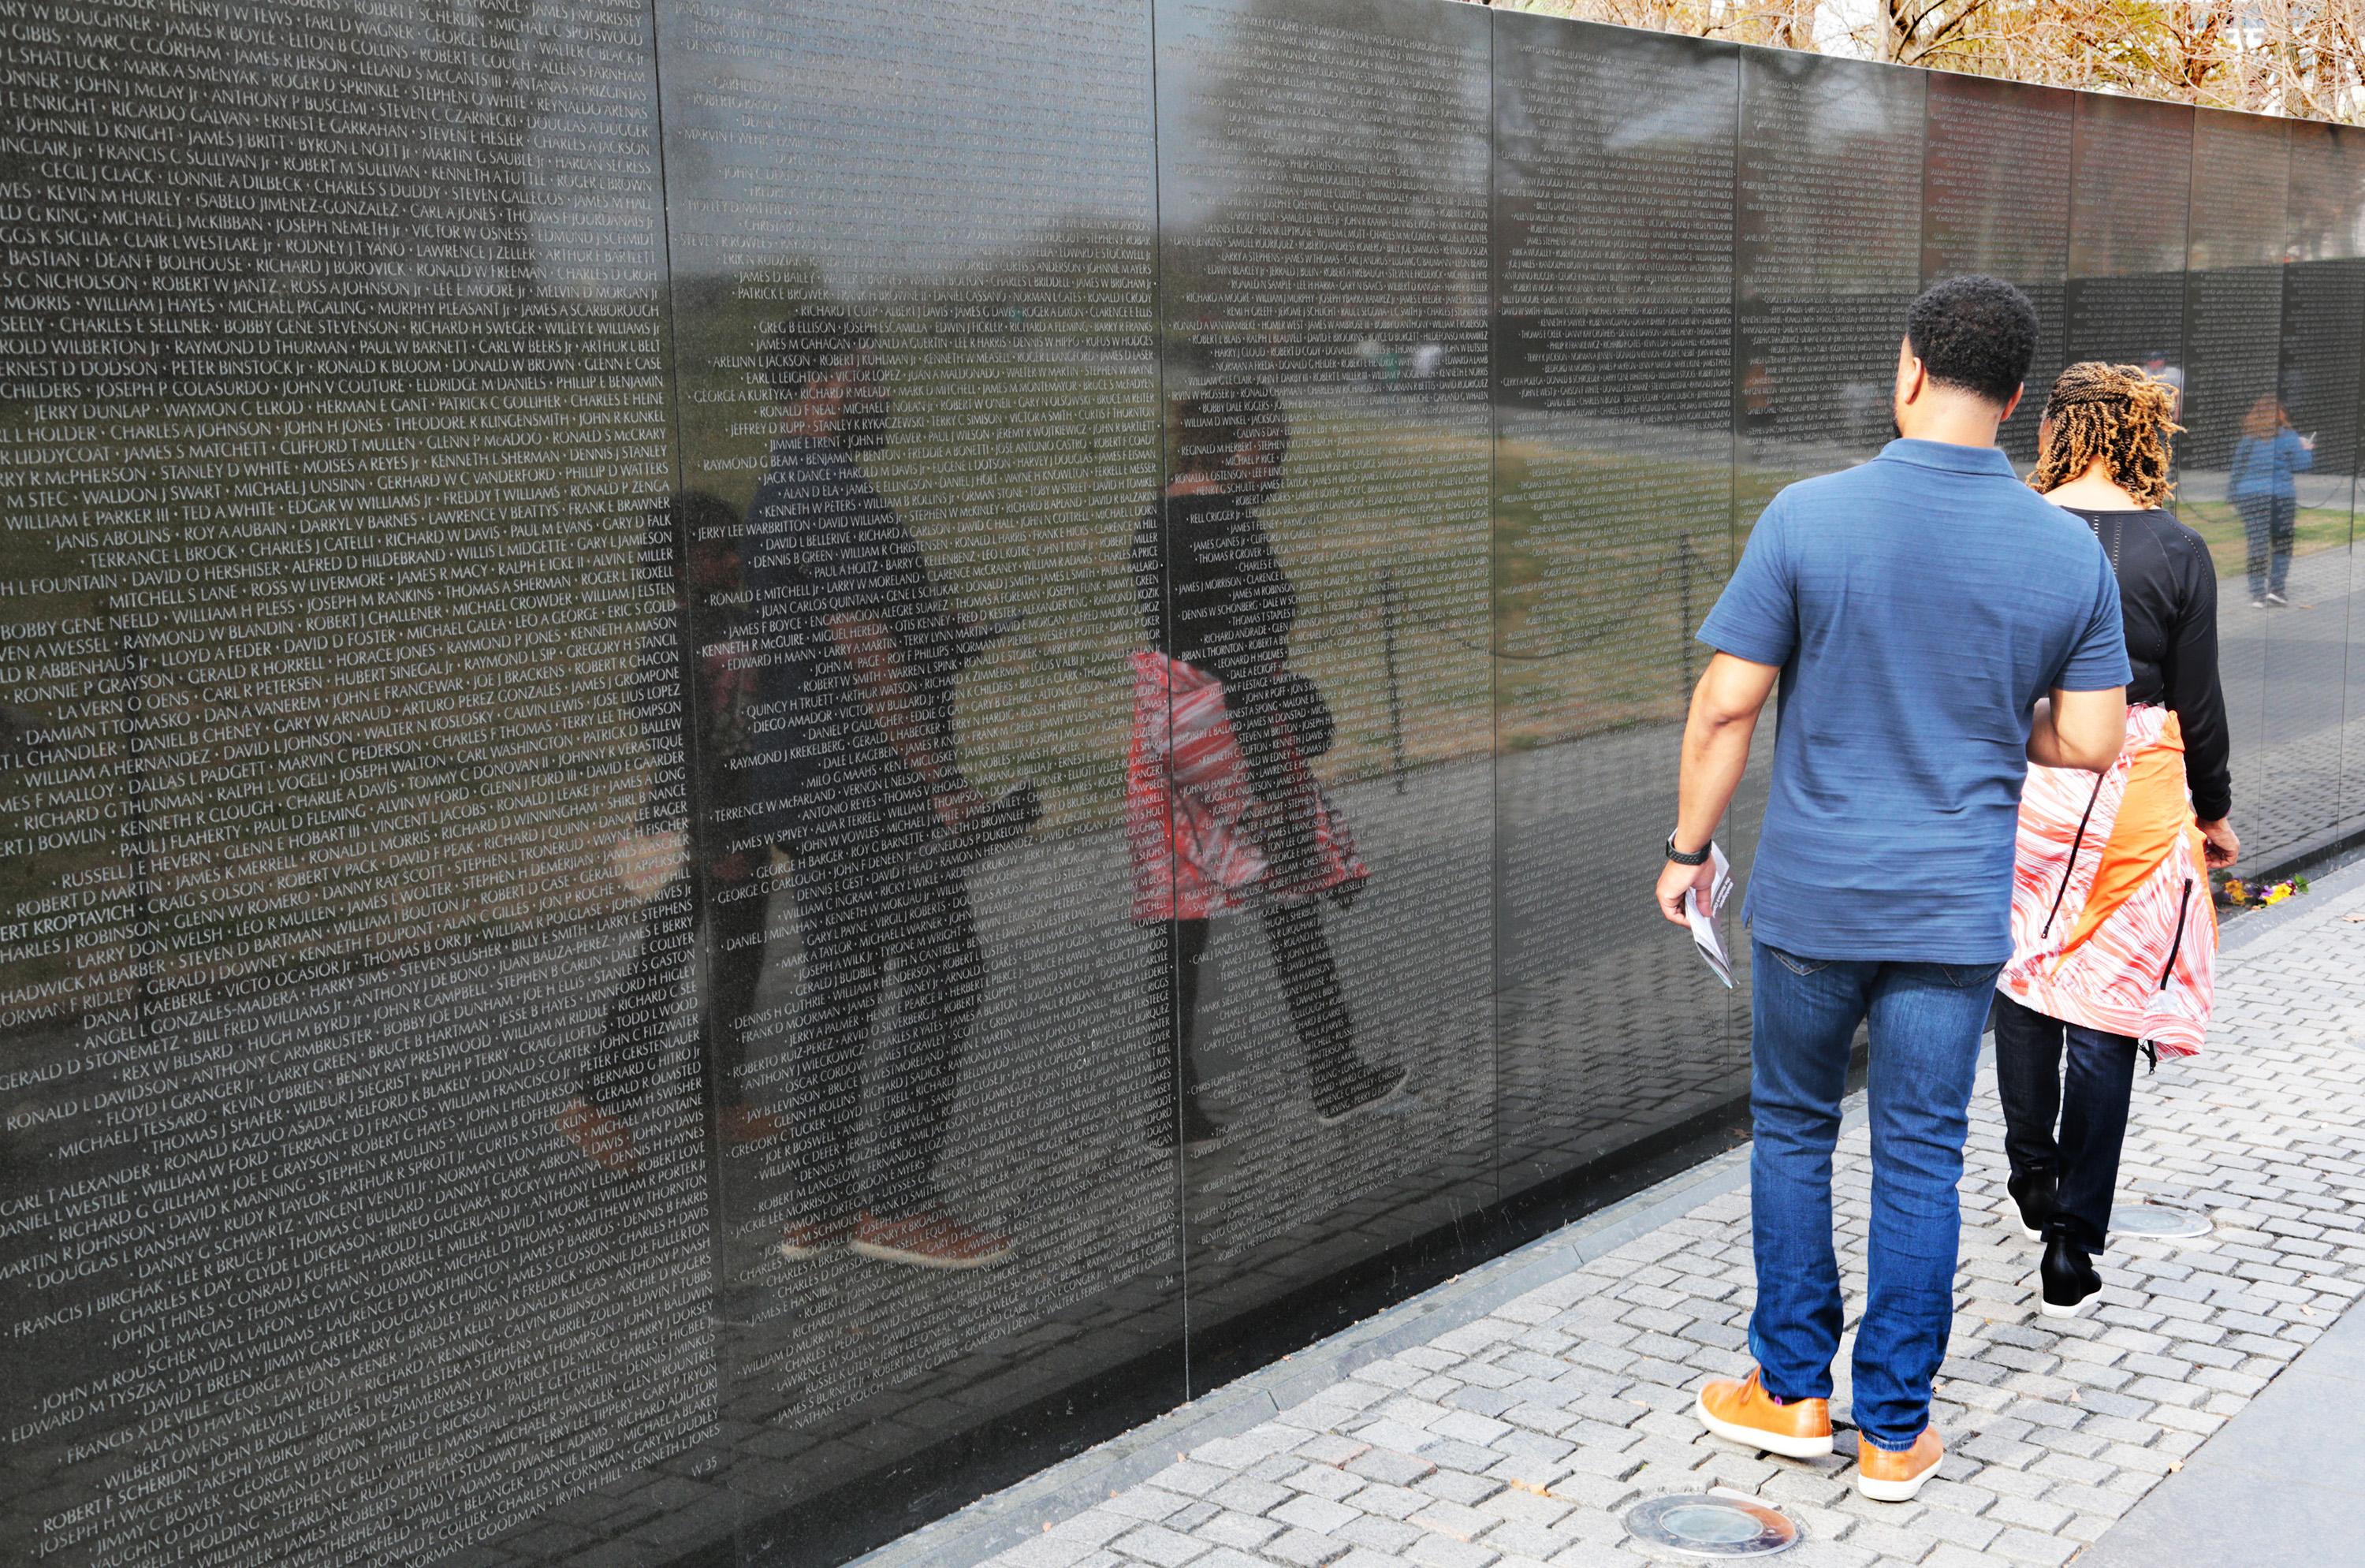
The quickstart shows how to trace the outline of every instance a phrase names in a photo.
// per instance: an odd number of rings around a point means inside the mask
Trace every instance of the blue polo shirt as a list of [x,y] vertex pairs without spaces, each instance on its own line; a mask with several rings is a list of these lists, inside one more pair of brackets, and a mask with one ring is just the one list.
[[2008,959],[2015,830],[2034,704],[2048,691],[2121,688],[2130,679],[2115,577],[2094,534],[2079,519],[2032,492],[2000,450],[1900,439],[1862,466],[1788,486],[1765,509],[1733,576],[1698,635],[1715,649],[1781,670],[1771,795],[1743,912],[1757,939],[1803,958],[1990,964]]

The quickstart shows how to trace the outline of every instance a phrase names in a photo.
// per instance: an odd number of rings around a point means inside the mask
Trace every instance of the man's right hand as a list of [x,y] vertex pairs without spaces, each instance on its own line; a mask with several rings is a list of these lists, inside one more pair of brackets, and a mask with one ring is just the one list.
[[2200,822],[2198,825],[2204,838],[2204,865],[2211,869],[2225,869],[2236,863],[2240,850],[2240,840],[2227,819]]
[[1663,916],[1672,924],[1689,929],[1689,919],[1685,908],[1685,894],[1697,891],[1701,908],[1709,908],[1714,883],[1714,868],[1711,862],[1691,867],[1669,860],[1664,865],[1657,883],[1656,897]]

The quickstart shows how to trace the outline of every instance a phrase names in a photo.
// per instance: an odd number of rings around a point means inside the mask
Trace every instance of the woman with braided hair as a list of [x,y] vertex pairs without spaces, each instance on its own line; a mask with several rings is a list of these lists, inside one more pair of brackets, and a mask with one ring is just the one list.
[[2167,510],[2176,388],[2135,366],[2088,362],[2068,365],[2054,385],[2039,427],[2039,460],[2030,484],[2093,528],[2118,577],[2130,666],[2126,745],[2102,776],[2032,765],[2022,800],[2012,912],[2013,956],[1998,979],[1996,1056],[2013,1198],[2028,1238],[2046,1243],[2038,1279],[2046,1316],[2079,1316],[2101,1291],[2090,1256],[2104,1248],[2137,1052],[2197,1053],[2210,1015],[2216,931],[2206,870],[2234,864],[2240,844],[2230,824],[2229,745],[2217,666],[2214,566],[2202,539]]

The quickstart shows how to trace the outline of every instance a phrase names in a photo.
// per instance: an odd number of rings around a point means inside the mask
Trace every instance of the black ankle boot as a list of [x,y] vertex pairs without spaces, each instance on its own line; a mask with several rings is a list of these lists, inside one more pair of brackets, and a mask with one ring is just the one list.
[[2031,1241],[2040,1241],[2057,1209],[2057,1176],[2051,1169],[2040,1167],[2024,1172],[2015,1171],[2008,1180],[2008,1190],[2017,1207],[2024,1238]]
[[2047,1238],[2039,1272],[2041,1290],[2041,1313],[2047,1317],[2072,1318],[2081,1316],[2097,1297],[2102,1284],[2085,1249],[2065,1235],[2057,1233]]

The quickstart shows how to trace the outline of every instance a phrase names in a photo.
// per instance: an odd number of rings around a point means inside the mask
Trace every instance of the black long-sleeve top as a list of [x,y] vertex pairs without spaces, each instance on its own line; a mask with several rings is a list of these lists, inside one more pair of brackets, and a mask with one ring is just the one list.
[[2186,750],[2186,768],[2196,813],[2203,822],[2225,818],[2231,807],[2229,734],[2219,676],[2214,565],[2201,536],[2165,510],[2135,511],[2072,509],[2093,528],[2113,565],[2120,587],[2126,646],[2133,675],[2126,694],[2130,703],[2163,703],[2178,715]]
[[[656,769],[640,818],[644,827],[663,824],[677,793],[685,793],[692,841],[701,845],[716,841],[718,813],[745,802],[748,790],[745,768],[756,669],[748,656],[746,612],[735,602],[700,595],[689,605],[689,647],[680,645],[679,609],[669,600],[656,610],[641,647],[631,707]],[[685,782],[667,778],[667,765],[686,758],[702,771]]]
[[1230,494],[1165,494],[1149,508],[1134,533],[1130,554],[1136,597],[1147,645],[1217,678],[1254,791],[1274,799],[1286,790],[1275,694],[1276,678],[1283,673],[1297,609],[1296,595],[1252,509]]
[[1131,552],[1135,593],[1149,646],[1212,675],[1228,689],[1252,685],[1282,669],[1296,612],[1296,596],[1253,511],[1229,494],[1167,494],[1150,507],[1136,529]]

